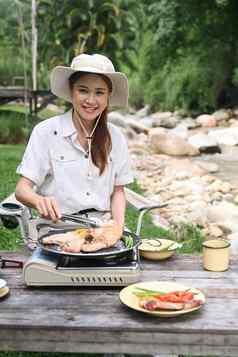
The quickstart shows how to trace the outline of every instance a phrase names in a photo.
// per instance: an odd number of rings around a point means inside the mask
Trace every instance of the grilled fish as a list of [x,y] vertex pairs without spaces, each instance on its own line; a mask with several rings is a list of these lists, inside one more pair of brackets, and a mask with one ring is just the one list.
[[43,238],[43,244],[56,244],[61,247],[62,251],[75,253],[84,252],[93,252],[97,251],[101,249],[110,247],[116,244],[116,242],[121,238],[121,234],[117,226],[114,221],[108,221],[110,222],[103,223],[101,227],[97,228],[81,228],[74,231],[69,232],[60,234],[56,234]]

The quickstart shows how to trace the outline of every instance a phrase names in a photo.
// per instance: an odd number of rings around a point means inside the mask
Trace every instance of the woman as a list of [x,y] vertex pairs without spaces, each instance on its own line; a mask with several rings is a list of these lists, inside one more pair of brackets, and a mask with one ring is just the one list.
[[85,213],[96,211],[102,214],[109,211],[120,232],[122,232],[124,224],[125,202],[124,185],[133,181],[130,165],[126,140],[118,128],[107,122],[107,116],[108,108],[112,106],[126,106],[128,98],[128,85],[126,76],[122,73],[115,71],[112,63],[107,57],[97,54],[93,55],[81,54],[73,59],[71,67],[56,66],[53,70],[51,76],[51,89],[54,94],[72,103],[72,109],[65,114],[48,119],[36,125],[32,133],[21,163],[17,168],[17,172],[21,177],[16,188],[16,198],[25,205],[35,208],[42,217],[56,221],[60,219],[62,214]]

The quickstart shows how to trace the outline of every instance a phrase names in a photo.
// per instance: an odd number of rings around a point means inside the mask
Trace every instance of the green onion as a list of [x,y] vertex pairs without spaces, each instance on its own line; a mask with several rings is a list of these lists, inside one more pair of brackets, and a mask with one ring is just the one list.
[[[137,296],[140,297],[153,296],[162,295],[166,295],[170,293],[171,292],[157,291],[136,287],[132,293]],[[182,291],[187,292],[191,291],[194,295],[199,294],[199,291],[193,291],[193,289],[187,289]]]
[[129,236],[125,237],[124,236],[124,240],[126,248],[130,249],[131,248],[133,247],[133,237]]
[[168,293],[169,292],[160,291],[156,291],[152,290],[144,289],[137,287],[133,292],[135,295],[140,296],[148,296],[163,295],[167,295]]

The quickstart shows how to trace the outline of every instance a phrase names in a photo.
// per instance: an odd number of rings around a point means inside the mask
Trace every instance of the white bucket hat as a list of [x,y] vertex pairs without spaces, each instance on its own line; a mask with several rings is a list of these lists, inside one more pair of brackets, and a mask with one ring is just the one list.
[[51,91],[57,96],[66,100],[67,101],[72,102],[70,90],[69,85],[69,78],[73,73],[78,72],[86,72],[91,73],[102,74],[109,78],[112,84],[112,91],[110,95],[109,102],[109,107],[115,106],[122,107],[126,107],[128,104],[128,82],[127,78],[124,74],[120,72],[116,72],[112,63],[107,57],[99,54],[90,55],[86,54],[81,54],[74,58],[72,62],[70,67],[61,66],[57,66],[52,70],[51,75]]

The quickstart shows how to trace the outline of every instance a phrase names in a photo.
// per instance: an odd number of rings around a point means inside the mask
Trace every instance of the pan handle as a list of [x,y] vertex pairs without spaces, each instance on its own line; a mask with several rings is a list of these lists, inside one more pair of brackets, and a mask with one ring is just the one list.
[[143,218],[145,213],[153,209],[165,207],[169,204],[168,203],[165,203],[161,204],[157,204],[148,206],[144,206],[139,209],[140,212],[137,223],[136,234],[138,236],[140,236],[141,229],[142,223]]
[[23,268],[23,261],[22,261],[11,259],[0,258],[0,267],[3,268]]

